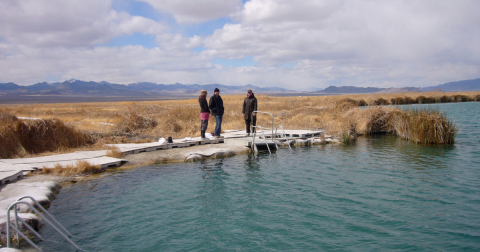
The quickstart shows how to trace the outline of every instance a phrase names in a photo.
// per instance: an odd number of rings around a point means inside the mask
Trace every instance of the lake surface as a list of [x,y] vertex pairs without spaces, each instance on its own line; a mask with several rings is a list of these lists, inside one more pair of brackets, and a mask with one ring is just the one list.
[[[359,138],[357,142],[349,145],[328,145],[282,149],[273,155],[241,155],[230,158],[183,164],[153,165],[126,171],[110,173],[100,178],[64,187],[53,202],[49,210],[72,233],[77,244],[87,251],[304,251],[480,251],[480,114],[480,102],[431,105],[443,111],[461,127],[454,146],[428,146],[416,145],[393,136],[383,135]],[[44,226],[40,232],[49,240],[38,244],[46,251],[75,251],[72,247],[61,239],[50,227]]]

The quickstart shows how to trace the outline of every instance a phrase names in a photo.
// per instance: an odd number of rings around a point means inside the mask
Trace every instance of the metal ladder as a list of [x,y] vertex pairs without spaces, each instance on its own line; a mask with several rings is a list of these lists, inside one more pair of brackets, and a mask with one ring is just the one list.
[[[14,203],[10,204],[7,210],[7,247],[10,248],[11,247],[10,236],[10,228],[16,231],[17,235],[17,241],[20,241],[20,236],[25,239],[28,243],[38,251],[41,252],[43,251],[24,234],[20,231],[18,221],[22,222],[25,227],[27,228],[41,240],[45,240],[41,235],[37,233],[34,229],[23,220],[18,215],[17,205],[22,204],[26,205],[37,214],[37,215],[51,226],[63,237],[73,246],[78,250],[84,251],[79,247],[72,241],[67,237],[72,237],[72,234],[65,229],[56,219],[31,196],[24,196],[17,199]],[[33,206],[29,203],[21,200],[26,198],[32,200],[36,206],[44,212],[51,220],[48,219],[42,214]],[[14,208],[15,224],[10,222],[10,211]]]
[[[283,136],[287,139],[287,143],[289,147],[290,151],[291,149],[290,142],[283,128],[283,126],[279,125],[275,128],[275,135],[273,131],[274,125],[274,118],[273,114],[269,112],[257,111],[253,111],[252,114],[252,118],[254,113],[257,113],[270,114],[272,118],[272,123],[271,127],[272,133],[271,137],[272,141],[275,145],[276,149],[278,149],[278,145],[276,141],[277,131],[279,127],[281,128],[283,132]],[[256,149],[258,153],[258,148],[255,143],[256,132],[257,132],[256,128],[260,129],[264,139],[266,143],[267,149],[271,155],[271,151],[269,146],[263,129],[261,126],[257,125],[252,127],[256,129],[255,130],[252,136],[253,138],[251,147],[253,152],[255,152],[255,148]]]

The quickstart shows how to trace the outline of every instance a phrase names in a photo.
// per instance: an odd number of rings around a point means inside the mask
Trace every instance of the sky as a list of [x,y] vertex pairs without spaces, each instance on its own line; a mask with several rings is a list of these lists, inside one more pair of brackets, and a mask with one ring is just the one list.
[[124,84],[140,82],[196,84],[251,85],[263,87],[281,87],[297,90],[314,90],[334,86],[378,87],[388,88],[432,86],[454,81],[480,78],[480,0],[361,0],[118,0],[0,0],[0,83],[12,82],[21,85],[29,85],[41,82],[56,82],[73,79]]

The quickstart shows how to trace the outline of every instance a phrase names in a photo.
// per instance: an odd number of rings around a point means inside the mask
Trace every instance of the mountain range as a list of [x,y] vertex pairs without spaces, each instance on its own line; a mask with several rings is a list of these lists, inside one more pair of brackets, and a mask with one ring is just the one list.
[[[69,96],[102,97],[187,97],[199,94],[200,90],[205,89],[212,95],[214,88],[219,88],[222,94],[244,94],[249,88],[255,92],[265,94],[286,94],[290,93],[307,95],[308,93],[276,87],[270,87],[264,88],[252,85],[238,86],[230,86],[218,84],[209,84],[205,85],[193,84],[189,85],[176,83],[177,84],[159,84],[147,82],[132,83],[127,85],[111,83],[103,81],[102,82],[84,81],[72,79],[64,82],[51,83],[43,82],[28,86],[21,86],[14,83],[0,83],[0,96]],[[420,88],[413,87],[395,88],[386,88],[345,86],[339,87],[333,86],[311,93],[322,94],[389,93],[410,92],[441,91],[480,91],[480,77],[479,79],[451,82],[435,86]]]
[[64,82],[50,83],[43,82],[28,86],[21,86],[14,83],[0,83],[0,95],[41,95],[50,96],[54,95],[101,96],[135,96],[139,97],[160,96],[189,96],[199,94],[203,88],[213,95],[214,88],[219,88],[222,94],[229,94],[246,93],[247,89],[251,89],[255,92],[264,93],[287,92],[293,92],[283,88],[273,87],[263,88],[251,85],[241,86],[231,86],[216,84],[201,85],[197,84],[187,85],[178,83],[169,85],[144,82],[134,83],[126,85],[121,84],[117,84],[101,81],[103,82],[84,81],[72,79]]
[[393,88],[360,87],[348,86],[337,87],[335,86],[331,86],[325,89],[317,91],[318,92],[334,94],[351,93],[390,93],[413,92],[441,91],[445,92],[468,91],[480,91],[480,78],[476,79],[459,81],[455,82],[451,82],[435,86],[420,88],[413,87]]

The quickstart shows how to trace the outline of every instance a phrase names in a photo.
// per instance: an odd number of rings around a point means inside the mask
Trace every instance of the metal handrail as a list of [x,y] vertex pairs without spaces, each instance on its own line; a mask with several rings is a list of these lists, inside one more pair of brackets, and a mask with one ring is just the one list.
[[[284,130],[283,126],[279,125],[275,128],[275,136],[274,134],[273,138],[274,136],[276,141],[277,131],[280,126],[282,130],[284,135],[287,140],[287,144],[288,144],[290,150],[291,150],[291,146],[290,145],[289,140]],[[275,141],[274,141],[275,143],[277,142]],[[277,147],[278,149],[278,146]]]
[[23,199],[27,198],[33,201],[37,207],[41,209],[45,215],[46,214],[49,218],[50,217],[52,221],[56,224],[66,233],[67,233],[68,237],[72,237],[73,235],[64,227],[44,208],[41,204],[32,197],[30,196],[24,196],[17,199],[17,201],[19,201]]
[[[271,135],[272,140],[275,144],[277,149],[278,149],[278,145],[276,141],[276,137],[278,128],[280,127],[282,130],[284,135],[287,140],[288,145],[290,150],[291,150],[290,142],[284,130],[283,126],[279,125],[275,128],[275,135],[273,131],[274,123],[274,118],[273,114],[269,112],[259,111],[253,111],[252,114],[252,118],[254,113],[259,113],[270,114],[272,118],[272,124],[271,128],[272,132],[272,137]],[[251,127],[255,128],[259,127],[262,131],[265,141],[267,141],[262,127],[260,126],[253,126]],[[253,138],[252,147],[255,147],[255,142],[256,130],[253,135]],[[267,142],[267,146],[270,153],[271,154],[270,148],[269,147]]]
[[[252,116],[253,118],[253,113],[259,113],[270,114],[272,118],[272,124],[271,128],[272,132],[272,140],[273,138],[273,132],[274,122],[274,118],[273,114],[269,112],[259,111],[254,111],[252,112]],[[265,139],[266,141],[266,138]]]
[[[253,136],[252,147],[254,148],[256,147],[255,143],[256,129],[254,133],[253,131]],[[252,126],[255,128],[259,127],[264,137],[265,143],[267,140],[264,133],[264,132],[261,126]],[[266,145],[270,154],[271,154],[271,153],[268,143],[266,143]],[[255,152],[255,149],[253,149],[253,152]],[[257,149],[258,151],[258,148]]]
[[[45,240],[42,236],[33,230],[33,228],[29,225],[22,219],[18,217],[17,204],[25,204],[33,211],[42,219],[43,219],[51,226],[62,236],[73,246],[78,250],[83,250],[79,247],[72,241],[55,225],[43,215],[34,207],[28,202],[18,200],[9,205],[7,209],[7,247],[11,247],[10,236],[10,228],[13,228],[17,233],[17,239],[19,242],[21,236],[31,245],[38,251],[42,252],[43,251],[19,230],[18,220],[20,219],[21,222],[40,239]],[[15,217],[15,226],[10,221],[10,212],[14,207]],[[28,198],[32,199],[38,207],[39,203],[30,196],[24,196],[19,199]],[[48,214],[48,216],[54,219],[44,208],[40,206],[43,211]],[[55,220],[55,222],[61,226],[64,231],[71,235],[68,231]]]

